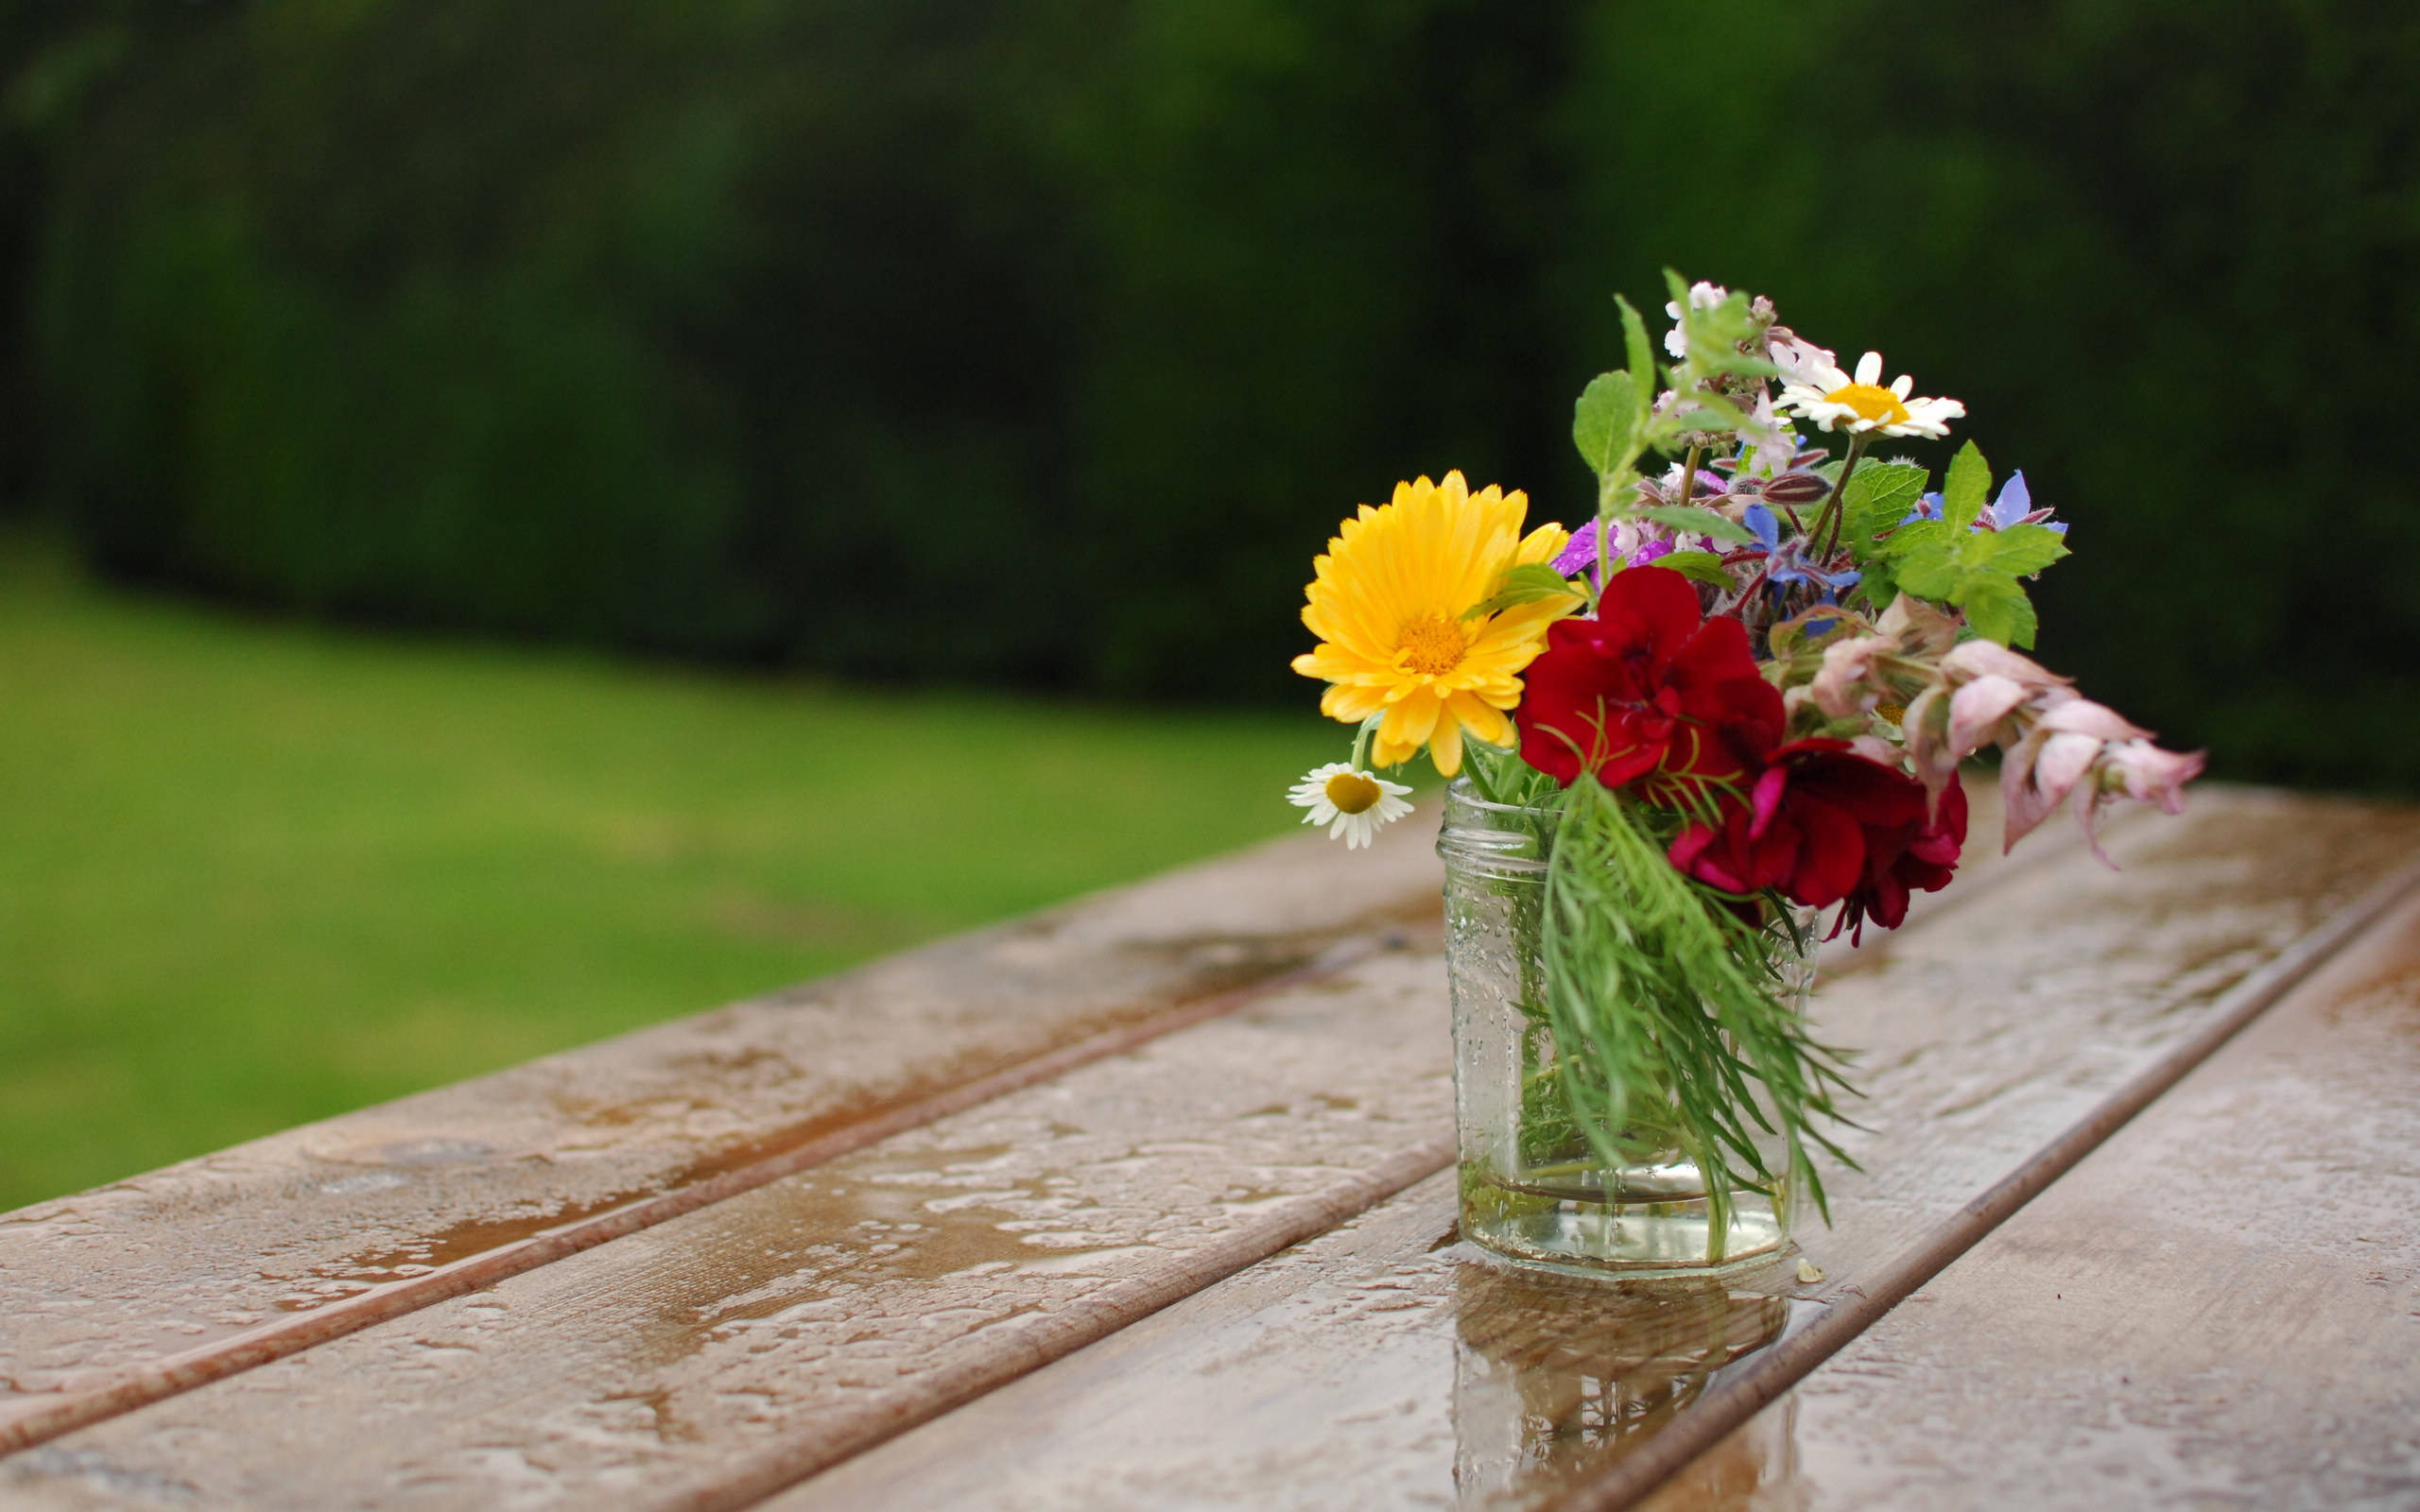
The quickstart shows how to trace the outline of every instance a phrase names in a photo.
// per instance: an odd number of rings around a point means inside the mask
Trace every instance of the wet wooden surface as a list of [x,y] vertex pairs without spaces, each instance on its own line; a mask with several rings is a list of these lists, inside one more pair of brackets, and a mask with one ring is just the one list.
[[[2406,817],[2340,810],[2313,829],[2300,808],[2237,796],[2206,804],[2188,825],[2132,827],[2113,849],[2128,869],[2112,875],[2078,853],[2022,874],[1910,933],[1819,992],[1817,1015],[1832,1037],[1869,1047],[1854,1151],[1868,1169],[1834,1180],[1836,1227],[1803,1228],[1800,1243],[1825,1278],[1805,1286],[1786,1264],[1714,1288],[1654,1288],[1646,1295],[1505,1272],[1439,1240],[1453,1225],[1453,1186],[1443,1178],[1411,1191],[1374,1214],[806,1483],[775,1507],[1112,1507],[1160,1499],[1178,1505],[1545,1505],[1582,1492],[1760,1363],[1740,1343],[1768,1343],[1858,1303],[1870,1276],[1924,1244],[1965,1204],[2114,1092],[2224,1003],[2228,988],[2412,856],[2420,831]],[[1662,1494],[1666,1504],[1753,1505],[1764,1486],[1791,1483],[1786,1407],[1735,1435]],[[2280,874],[2295,875],[2307,892],[2269,885]]]
[[1794,1440],[1789,1505],[1811,1509],[2176,1506],[2398,1509],[2420,1506],[2420,903],[2412,904],[2249,1029],[2037,1200],[1810,1377],[1760,1431]]
[[[1983,867],[1899,934],[1832,964],[1816,1010],[1829,1037],[1868,1048],[1857,1151],[1873,1174],[1836,1180],[1838,1228],[1802,1232],[1823,1283],[1773,1270],[1731,1286],[1634,1293],[1529,1280],[1469,1263],[1449,1244],[1451,1107],[1429,832],[1408,823],[1375,855],[1292,845],[1238,858],[823,983],[0,1219],[0,1277],[23,1315],[0,1317],[0,1426],[37,1424],[42,1445],[0,1461],[0,1503],[12,1506],[686,1505],[774,1505],[1535,1504],[1594,1490],[1748,1392],[1773,1361],[1860,1307],[1860,1286],[2243,998],[2246,981],[2414,855],[2420,821],[2411,811],[2215,790],[2185,820],[2124,825],[2114,877],[2069,846],[2022,867]],[[1657,1492],[1657,1504],[1746,1505],[1803,1489],[1813,1382]],[[177,1377],[178,1350],[227,1369]],[[41,1418],[81,1402],[92,1427]]]
[[0,1218],[0,1451],[492,1280],[937,1114],[1298,975],[1438,927],[1438,864],[1413,825],[1399,825],[1372,851],[1285,842],[886,960],[867,969],[285,1133]]

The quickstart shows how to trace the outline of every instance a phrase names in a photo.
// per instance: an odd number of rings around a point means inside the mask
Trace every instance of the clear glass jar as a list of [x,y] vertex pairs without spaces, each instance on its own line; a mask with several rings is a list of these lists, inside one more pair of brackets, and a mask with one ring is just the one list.
[[[1623,1135],[1638,1157],[1608,1166],[1574,1124],[1563,1098],[1553,1035],[1546,1022],[1543,935],[1546,875],[1555,814],[1484,801],[1464,780],[1449,787],[1438,850],[1444,860],[1448,969],[1453,1008],[1462,1236],[1517,1265],[1573,1274],[1643,1277],[1717,1274],[1767,1262],[1787,1250],[1792,1202],[1786,1183],[1772,1193],[1736,1187],[1729,1222],[1717,1233],[1698,1165],[1643,1118]],[[1792,950],[1779,990],[1803,1003],[1812,977],[1811,960]],[[1778,1146],[1763,1153],[1773,1169],[1784,1169]]]

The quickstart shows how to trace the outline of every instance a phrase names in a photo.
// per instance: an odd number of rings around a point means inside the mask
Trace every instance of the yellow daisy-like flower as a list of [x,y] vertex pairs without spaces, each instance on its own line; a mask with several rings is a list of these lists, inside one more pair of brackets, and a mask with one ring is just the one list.
[[1459,471],[1434,484],[1426,477],[1399,485],[1384,507],[1362,507],[1317,559],[1303,618],[1322,644],[1292,662],[1294,671],[1329,681],[1321,712],[1351,725],[1383,713],[1371,755],[1374,765],[1394,765],[1428,747],[1438,770],[1450,778],[1461,767],[1464,734],[1497,747],[1512,744],[1510,712],[1521,698],[1520,672],[1540,653],[1548,625],[1580,607],[1581,595],[1549,598],[1467,619],[1464,614],[1497,593],[1505,572],[1514,565],[1551,561],[1569,538],[1560,525],[1544,525],[1523,537],[1527,496],[1492,486],[1473,495]]

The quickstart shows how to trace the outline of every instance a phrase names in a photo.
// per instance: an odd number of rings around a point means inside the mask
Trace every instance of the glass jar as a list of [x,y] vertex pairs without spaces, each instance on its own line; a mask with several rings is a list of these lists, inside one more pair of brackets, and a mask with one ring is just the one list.
[[[1546,1016],[1543,942],[1547,861],[1553,840],[1555,812],[1486,802],[1464,779],[1449,787],[1439,848],[1445,864],[1447,962],[1453,1007],[1461,1234],[1472,1243],[1515,1264],[1569,1274],[1640,1277],[1716,1274],[1771,1261],[1788,1249],[1791,1194],[1784,1181],[1770,1192],[1735,1186],[1729,1221],[1717,1231],[1698,1165],[1652,1123],[1652,1108],[1639,1109],[1617,1142],[1630,1154],[1609,1164],[1577,1125],[1564,1100],[1554,1038]],[[1801,1010],[1812,977],[1811,959],[1792,943],[1776,989]],[[1787,1169],[1777,1146],[1760,1150],[1774,1170]],[[1812,937],[1802,928],[1789,934],[1793,942]]]

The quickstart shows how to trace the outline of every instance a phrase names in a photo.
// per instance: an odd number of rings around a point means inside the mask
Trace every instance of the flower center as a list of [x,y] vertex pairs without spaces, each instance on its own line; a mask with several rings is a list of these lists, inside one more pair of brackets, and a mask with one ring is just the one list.
[[1323,790],[1327,800],[1342,815],[1358,815],[1375,806],[1383,796],[1382,790],[1374,780],[1360,772],[1347,771],[1329,777]]
[[1459,665],[1467,651],[1467,643],[1459,626],[1434,613],[1407,623],[1399,634],[1398,646],[1411,671],[1431,677],[1445,675]]
[[1862,419],[1879,423],[1899,423],[1912,419],[1910,413],[1893,390],[1875,385],[1850,384],[1824,396],[1829,401],[1849,406]]

